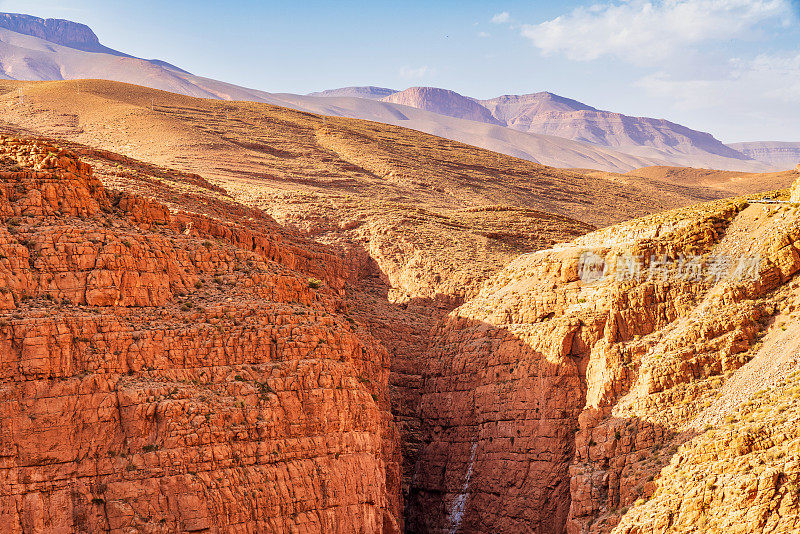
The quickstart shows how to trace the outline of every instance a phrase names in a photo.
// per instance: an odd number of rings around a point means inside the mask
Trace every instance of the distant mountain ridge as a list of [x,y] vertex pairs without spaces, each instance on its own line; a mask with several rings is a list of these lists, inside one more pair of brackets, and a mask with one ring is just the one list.
[[[743,161],[756,159],[720,142],[709,133],[698,131],[664,119],[637,117],[601,110],[578,101],[547,92],[518,95],[506,95],[486,100],[478,100],[449,90],[432,87],[412,87],[403,91],[395,92],[381,100],[453,117],[502,126],[529,133],[559,137],[625,151],[639,156],[669,160],[684,165],[698,165],[702,160],[692,161],[692,157],[703,158],[707,154]],[[358,96],[358,90],[367,93],[372,87],[336,89],[314,94],[324,96]]]
[[[690,154],[704,152],[728,158],[743,160],[752,159],[717,140],[709,133],[697,131],[663,119],[627,116],[623,114],[600,110],[577,101],[546,92],[523,95],[506,95],[488,100],[476,100],[451,91],[433,88],[415,87],[392,95],[384,100],[419,108],[450,116],[506,126],[524,132],[555,136],[618,149],[632,148],[651,157],[661,157],[670,153]],[[487,109],[488,113],[478,110],[477,106]]]
[[318,97],[352,97],[378,100],[398,92],[397,90],[387,88],[371,86],[352,86],[310,93],[305,96]]
[[[593,111],[598,111],[597,109],[572,99],[567,98],[548,92],[539,92],[525,95],[505,95],[487,100],[479,100],[478,102],[485,107],[499,120],[512,127],[521,122],[525,122],[525,117],[538,114],[552,112]],[[524,128],[514,128],[522,130]]]
[[50,81],[76,79],[103,79],[128,83],[196,97],[236,101],[261,102],[318,114],[364,119],[413,129],[551,166],[590,168],[616,172],[623,172],[649,165],[680,165],[752,172],[774,171],[772,164],[754,160],[720,143],[710,135],[657,119],[639,119],[602,111],[574,100],[545,92],[526,95],[507,95],[483,102],[446,89],[423,87],[410,88],[402,91],[376,86],[346,87],[303,95],[265,92],[195,75],[161,60],[146,60],[103,46],[93,31],[86,25],[59,19],[47,19],[11,13],[0,14],[0,79]]
[[800,142],[790,142],[763,141],[757,142],[731,143],[727,145],[753,159],[770,165],[782,170],[787,169],[794,169],[796,165],[800,164]]
[[[24,14],[8,13],[0,13],[0,29],[5,29],[23,35],[33,37],[69,48],[85,52],[106,54],[126,58],[141,59],[126,53],[115,50],[101,44],[98,37],[89,26],[64,19],[45,19]],[[143,59],[143,61],[184,73],[188,72],[165,61],[156,59]]]
[[[525,105],[519,105],[519,100],[544,94],[538,93],[534,95],[521,95],[518,100],[507,103],[492,101],[484,102],[497,118],[502,118],[507,126],[521,131],[562,137],[615,148],[636,147],[649,147],[662,151],[674,151],[690,153],[694,150],[700,150],[725,157],[744,160],[751,158],[725,145],[708,133],[695,130],[667,120],[645,117],[635,117],[613,112],[600,110],[576,101],[544,93],[555,105],[540,98],[533,99]],[[568,107],[567,102],[575,104]]]
[[14,32],[38,38],[74,49],[88,52],[105,53],[119,56],[132,57],[127,54],[109,48],[101,44],[98,37],[89,26],[63,19],[45,19],[28,15],[13,13],[0,13],[0,28],[4,28]]

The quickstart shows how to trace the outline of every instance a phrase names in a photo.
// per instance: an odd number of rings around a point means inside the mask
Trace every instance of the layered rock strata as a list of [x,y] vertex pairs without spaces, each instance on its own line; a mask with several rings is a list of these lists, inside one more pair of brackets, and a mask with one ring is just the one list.
[[144,198],[107,190],[74,155],[44,143],[3,138],[0,142],[0,327],[0,523],[3,532],[255,532],[397,532],[399,528],[399,462],[388,398],[388,359],[385,349],[348,316],[342,294],[348,272],[337,256],[302,239],[174,209]]

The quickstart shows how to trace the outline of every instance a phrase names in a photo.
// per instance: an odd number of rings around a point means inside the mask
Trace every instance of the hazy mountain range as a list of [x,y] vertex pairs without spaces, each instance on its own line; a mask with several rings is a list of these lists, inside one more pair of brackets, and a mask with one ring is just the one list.
[[632,117],[598,109],[571,99],[545,92],[523,95],[508,95],[481,101],[449,90],[429,87],[414,87],[401,91],[378,87],[347,87],[303,95],[264,92],[198,76],[163,61],[140,59],[104,46],[88,26],[68,21],[13,14],[0,14],[0,77],[19,80],[110,79],[198,97],[262,102],[320,114],[366,119],[410,128],[552,166],[594,168],[613,171],[624,171],[651,165],[675,165],[758,172],[795,166],[800,159],[800,143],[746,143],[728,147],[712,136],[662,119]]
[[800,163],[800,142],[777,142],[764,141],[760,142],[733,143],[728,146],[755,160],[762,161],[781,169],[789,169]]

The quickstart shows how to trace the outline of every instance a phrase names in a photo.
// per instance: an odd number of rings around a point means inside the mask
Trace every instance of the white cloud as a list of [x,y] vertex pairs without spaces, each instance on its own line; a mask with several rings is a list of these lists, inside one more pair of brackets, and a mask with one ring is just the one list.
[[399,74],[402,78],[409,79],[421,79],[431,75],[435,72],[427,65],[419,67],[412,67],[404,66],[399,69]]
[[690,124],[694,121],[708,121],[715,124],[717,135],[723,139],[743,141],[752,140],[773,140],[800,141],[797,117],[800,117],[800,52],[794,51],[790,53],[763,55],[748,60],[736,59],[730,60],[728,73],[718,78],[704,79],[693,78],[681,79],[664,72],[659,72],[643,78],[636,82],[636,86],[644,90],[645,95],[662,101],[664,106],[673,110],[673,116],[680,122]]
[[479,38],[486,38],[490,37],[490,34],[487,32],[482,31],[477,34]]
[[605,56],[612,56],[636,63],[644,63],[667,58],[688,46],[707,41],[721,41],[750,35],[763,22],[773,20],[785,24],[795,18],[789,0],[623,0],[621,2],[596,4],[588,8],[577,8],[567,14],[539,24],[522,26],[522,35],[528,38],[546,55],[560,53],[573,60],[593,60]]
[[496,14],[492,17],[491,22],[495,24],[502,24],[509,23],[511,20],[510,13],[506,11]]
[[717,108],[750,108],[759,107],[771,109],[786,109],[791,106],[798,111],[796,116],[800,116],[800,52],[773,55],[763,54],[749,60],[735,59],[730,61],[730,70],[727,76],[717,79],[699,79],[677,80],[662,71],[641,79],[635,84],[654,96],[668,98],[672,100],[677,108],[687,110]]

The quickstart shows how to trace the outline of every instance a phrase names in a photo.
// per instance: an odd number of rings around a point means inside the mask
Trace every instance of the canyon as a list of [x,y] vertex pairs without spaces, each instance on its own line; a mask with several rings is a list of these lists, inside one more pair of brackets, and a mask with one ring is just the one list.
[[79,91],[70,81],[26,84],[25,102],[18,102],[19,81],[0,81],[0,221],[0,327],[3,409],[0,515],[9,532],[405,532],[546,533],[718,531],[791,532],[800,528],[797,370],[800,309],[800,205],[749,202],[750,197],[799,203],[800,170],[760,174],[653,166],[623,174],[589,169],[557,169],[400,127],[248,102],[218,102],[114,82],[83,80]]
[[[483,286],[479,295],[450,314],[433,335],[426,361],[420,407],[424,435],[411,493],[411,532],[677,532],[696,529],[726,532],[794,532],[800,525],[797,490],[797,377],[800,373],[797,337],[800,255],[796,243],[800,226],[798,206],[776,208],[739,201],[718,202],[653,216],[601,230],[549,250],[521,256]],[[587,253],[602,263],[609,274],[595,281],[582,276]],[[697,258],[689,276],[686,258]]]

